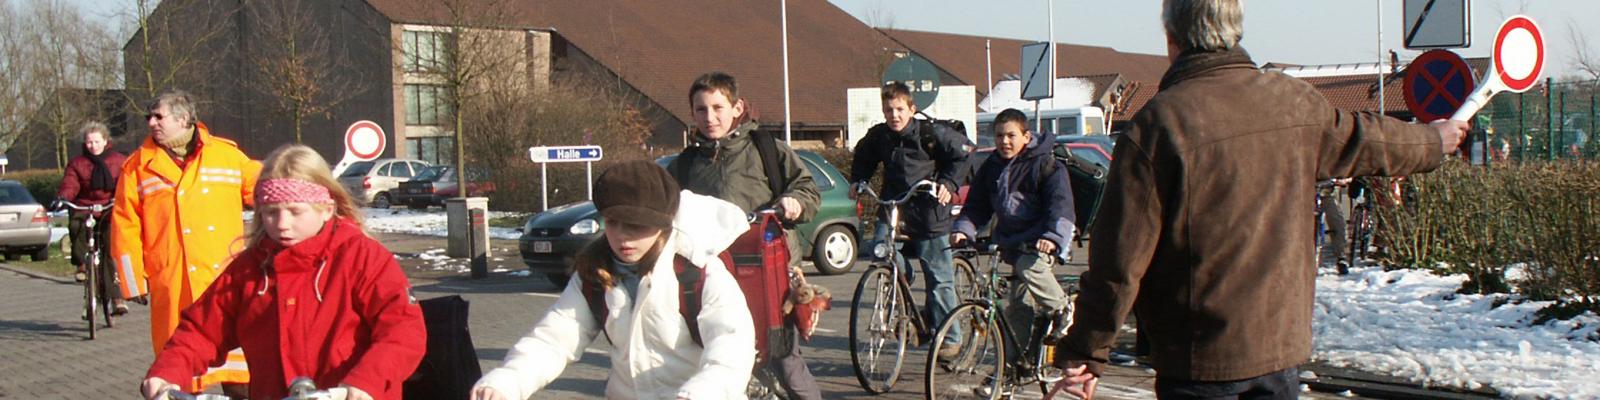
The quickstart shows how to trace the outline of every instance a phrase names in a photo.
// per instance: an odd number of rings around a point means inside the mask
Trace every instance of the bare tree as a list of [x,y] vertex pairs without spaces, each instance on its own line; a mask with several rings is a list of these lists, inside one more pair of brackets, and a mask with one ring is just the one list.
[[26,73],[30,68],[27,64],[31,59],[27,54],[23,39],[25,29],[28,25],[20,17],[10,1],[0,0],[0,72],[5,78],[0,80],[0,146],[11,148],[26,127],[29,111],[37,106],[39,93],[30,89],[26,79]]
[[[4,41],[6,70],[10,79],[5,89],[10,100],[4,102],[6,138],[14,144],[19,138],[26,149],[25,167],[33,167],[34,155],[50,154],[55,168],[63,168],[70,157],[69,143],[78,125],[89,118],[103,121],[109,116],[104,95],[116,82],[114,64],[107,60],[115,59],[113,40],[100,24],[91,23],[76,7],[58,0],[32,2],[18,12],[6,5],[5,16],[17,23],[9,24]],[[40,153],[44,149],[50,149],[50,153]]]
[[1568,41],[1572,48],[1573,65],[1583,80],[1600,80],[1600,48],[1596,48],[1594,44],[1582,30],[1583,26],[1573,19],[1569,19],[1567,24],[1568,32]]
[[[228,28],[234,18],[216,16],[229,16],[241,10],[227,2],[201,0],[129,0],[135,2],[135,15],[131,16],[134,33],[123,48],[124,76],[124,94],[130,107],[128,115],[142,115],[144,102],[154,97],[164,90],[178,87],[203,96],[211,93],[211,88],[205,86],[215,74],[223,73],[218,60],[231,56],[234,51],[231,41],[224,40],[226,34],[235,31]],[[215,110],[219,104],[208,104],[207,110]]]
[[469,196],[467,185],[466,133],[466,117],[473,107],[484,107],[494,101],[496,92],[522,90],[534,85],[526,72],[530,64],[524,42],[526,33],[520,29],[509,29],[510,3],[497,0],[445,0],[441,3],[451,17],[450,25],[442,28],[449,34],[439,62],[421,68],[436,79],[445,92],[441,99],[447,109],[453,130],[457,182],[462,182],[458,195],[462,197]]
[[303,0],[272,0],[250,3],[246,11],[259,33],[254,41],[259,47],[249,52],[256,70],[252,80],[246,81],[246,86],[263,95],[259,104],[265,104],[272,112],[292,119],[295,143],[302,142],[302,129],[308,117],[330,117],[333,108],[365,91],[368,87],[350,75],[346,49],[331,38],[326,17],[320,17],[312,8],[314,3]]

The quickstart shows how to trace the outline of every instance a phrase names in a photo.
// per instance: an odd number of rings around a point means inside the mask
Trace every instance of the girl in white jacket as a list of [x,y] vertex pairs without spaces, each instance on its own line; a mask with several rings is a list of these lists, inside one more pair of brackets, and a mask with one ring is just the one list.
[[[472,389],[472,400],[524,400],[558,377],[566,365],[576,360],[597,336],[606,336],[612,343],[610,372],[605,393],[609,399],[743,399],[756,354],[753,323],[740,287],[717,256],[750,226],[740,209],[730,203],[681,190],[666,170],[646,160],[615,165],[600,176],[595,187],[595,204],[606,221],[604,237],[584,249],[575,259],[575,275],[546,315],[510,349],[502,366],[487,373]],[[682,256],[705,273],[697,324],[704,347],[695,343],[679,309],[680,287],[674,272],[674,258]],[[601,284],[608,315],[596,319],[581,289],[586,282]]]

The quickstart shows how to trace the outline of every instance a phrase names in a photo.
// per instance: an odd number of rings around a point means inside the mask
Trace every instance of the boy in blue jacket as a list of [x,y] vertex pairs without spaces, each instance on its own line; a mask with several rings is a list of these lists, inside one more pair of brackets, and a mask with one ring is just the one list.
[[1006,109],[997,116],[993,125],[996,147],[993,154],[981,165],[971,181],[966,203],[954,224],[951,242],[958,245],[976,236],[976,230],[995,218],[991,239],[999,246],[1003,263],[1011,265],[1022,290],[1011,290],[1006,315],[1017,338],[1029,338],[1036,318],[1046,317],[1066,308],[1066,297],[1051,268],[1065,261],[1075,230],[1074,204],[1066,167],[1052,156],[1054,138],[1028,131],[1027,118],[1020,110]]

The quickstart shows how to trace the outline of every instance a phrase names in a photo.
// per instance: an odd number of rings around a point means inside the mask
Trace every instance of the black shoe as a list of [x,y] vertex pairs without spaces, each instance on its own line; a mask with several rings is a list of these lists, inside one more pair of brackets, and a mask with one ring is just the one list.
[[1346,260],[1342,259],[1337,262],[1337,270],[1339,275],[1348,275],[1350,263]]

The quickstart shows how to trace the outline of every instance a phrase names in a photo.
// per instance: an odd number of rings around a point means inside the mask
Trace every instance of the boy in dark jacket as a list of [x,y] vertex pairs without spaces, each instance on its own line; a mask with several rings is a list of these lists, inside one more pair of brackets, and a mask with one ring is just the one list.
[[[866,185],[881,163],[884,168],[883,184],[878,193],[884,199],[900,198],[916,182],[926,179],[938,182],[936,197],[914,196],[900,207],[904,228],[901,232],[910,238],[902,252],[917,255],[927,278],[928,295],[925,304],[930,308],[933,326],[940,326],[959,301],[953,285],[953,254],[949,248],[949,233],[952,216],[950,200],[962,181],[961,167],[967,158],[966,138],[954,130],[938,124],[913,119],[917,111],[908,86],[895,82],[884,86],[882,92],[882,109],[886,122],[872,127],[855,147],[850,178],[854,188]],[[959,329],[952,329],[945,341],[953,344],[959,341]],[[881,222],[889,215],[885,209],[878,212]],[[882,237],[884,225],[880,222],[876,236]]]
[[1034,320],[1054,314],[1065,308],[1065,294],[1051,269],[1059,264],[1069,252],[1068,244],[1075,231],[1074,204],[1066,167],[1058,162],[1052,154],[1053,139],[1027,130],[1027,117],[1017,109],[1006,109],[997,116],[993,125],[996,147],[993,154],[978,169],[970,184],[966,204],[955,222],[951,242],[958,245],[976,236],[977,228],[986,225],[994,217],[992,240],[999,246],[1003,262],[1010,265],[1023,290],[1011,290],[1006,313],[1013,332],[1019,340],[1030,337]]

